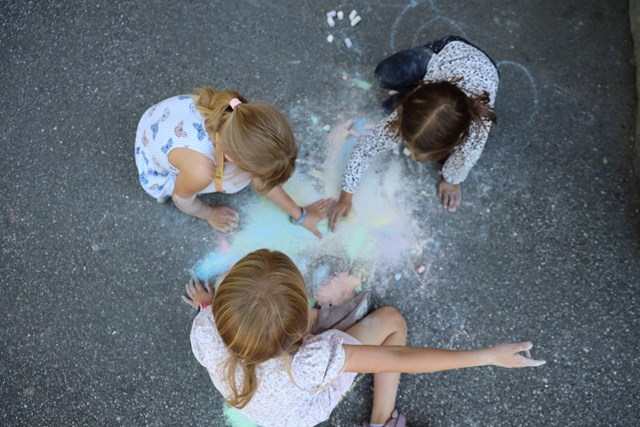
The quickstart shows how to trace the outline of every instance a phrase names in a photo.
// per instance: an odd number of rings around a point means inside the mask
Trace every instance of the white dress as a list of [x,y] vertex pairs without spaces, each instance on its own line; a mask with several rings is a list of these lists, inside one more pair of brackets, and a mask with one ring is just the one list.
[[[203,117],[196,108],[194,97],[187,95],[180,95],[162,101],[148,109],[142,116],[137,129],[135,144],[135,157],[138,170],[138,179],[144,190],[154,198],[165,198],[171,196],[179,170],[169,162],[168,155],[174,148],[186,148],[205,155],[215,163],[215,144],[206,131]],[[251,175],[245,172],[239,172],[232,163],[225,161],[222,188],[225,193],[235,193],[246,187],[250,183]],[[216,191],[213,180],[210,185],[200,193],[211,193]]]

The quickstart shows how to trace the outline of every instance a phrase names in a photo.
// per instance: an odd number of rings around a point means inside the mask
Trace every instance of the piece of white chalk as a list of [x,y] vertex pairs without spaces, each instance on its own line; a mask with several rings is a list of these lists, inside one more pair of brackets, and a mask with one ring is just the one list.
[[409,150],[406,146],[403,150],[403,154],[408,157],[409,156],[411,155],[411,150]]
[[348,37],[344,39],[345,44],[347,48],[351,48],[352,47],[352,43],[350,39],[350,37],[349,39]]
[[352,20],[357,16],[357,12],[356,10],[352,10],[349,15],[349,19]]
[[334,22],[333,18],[329,17],[327,18],[327,22],[330,27],[334,27],[335,25],[335,20]]
[[337,16],[338,20],[342,20],[344,16],[343,10],[342,12],[341,10],[337,12]]
[[334,36],[330,34],[327,37],[327,42],[332,43],[333,39],[334,41]]
[[331,18],[335,17],[337,13],[336,12],[335,10],[332,10],[326,13],[327,18]]
[[357,16],[352,20],[351,21],[351,25],[352,27],[356,25],[361,21],[361,17],[359,15]]

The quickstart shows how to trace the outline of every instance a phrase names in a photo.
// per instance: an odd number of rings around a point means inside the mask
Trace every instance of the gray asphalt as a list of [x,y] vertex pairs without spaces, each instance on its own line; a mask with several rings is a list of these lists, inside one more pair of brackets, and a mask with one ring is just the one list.
[[[0,367],[0,424],[10,426],[135,426],[226,425],[220,397],[191,354],[188,335],[193,314],[178,298],[194,263],[210,251],[215,237],[207,225],[151,200],[137,184],[132,144],[139,116],[153,103],[201,85],[238,89],[251,98],[273,102],[292,119],[303,153],[317,152],[318,129],[308,120],[311,113],[328,122],[348,113],[377,114],[383,91],[348,91],[340,76],[345,72],[373,83],[373,65],[391,52],[450,33],[461,34],[485,49],[500,65],[501,85],[496,109],[499,119],[480,161],[464,184],[464,204],[454,215],[435,209],[438,202],[428,187],[422,207],[435,213],[422,218],[442,247],[427,252],[436,267],[430,271],[427,294],[413,295],[411,286],[393,288],[378,303],[395,305],[407,315],[412,344],[465,348],[524,338],[536,344],[534,356],[549,360],[544,368],[532,370],[477,369],[403,377],[397,405],[407,412],[410,426],[636,426],[640,421],[640,268],[638,248],[638,184],[634,177],[632,148],[636,104],[628,3],[624,1],[380,1],[326,2],[102,1],[5,1],[0,6],[1,180]],[[364,377],[324,426],[348,426],[366,419],[371,403],[371,381]],[[326,42],[325,11],[357,9],[364,20],[355,28],[340,27],[333,45]],[[211,198],[238,208],[250,195],[246,191],[237,196]],[[355,45],[348,50],[340,40],[348,35]]]

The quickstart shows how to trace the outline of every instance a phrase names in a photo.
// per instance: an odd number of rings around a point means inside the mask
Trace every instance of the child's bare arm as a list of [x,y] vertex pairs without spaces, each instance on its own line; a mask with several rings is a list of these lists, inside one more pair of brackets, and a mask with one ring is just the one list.
[[522,343],[502,344],[487,348],[475,350],[444,350],[440,349],[398,346],[343,345],[346,353],[345,372],[371,373],[385,372],[424,373],[463,368],[490,365],[512,368],[539,366],[547,362],[540,360],[535,360],[519,353],[531,350],[532,344],[527,342]]
[[239,214],[226,206],[208,206],[196,196],[211,183],[214,172],[215,166],[211,160],[205,156],[192,150],[181,148],[176,148],[169,153],[169,162],[179,170],[172,195],[172,199],[177,207],[185,213],[206,221],[213,227],[222,231],[229,231],[238,226]]
[[[326,217],[330,208],[334,205],[334,200],[329,198],[322,199],[304,207],[304,211],[286,192],[282,187],[279,186],[274,188],[266,194],[266,197],[288,214],[295,221],[301,220],[300,226],[302,225],[318,237],[321,238],[322,234],[316,227],[319,221]],[[300,217],[305,214],[305,218]]]

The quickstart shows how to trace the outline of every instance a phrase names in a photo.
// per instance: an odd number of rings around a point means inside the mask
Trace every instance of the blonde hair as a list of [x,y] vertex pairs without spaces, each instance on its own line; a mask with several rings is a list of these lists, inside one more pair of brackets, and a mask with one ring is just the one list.
[[[223,151],[236,165],[241,170],[248,172],[255,178],[254,189],[259,193],[264,194],[287,181],[295,169],[295,162],[298,152],[292,128],[285,116],[275,107],[269,104],[260,102],[249,102],[236,91],[216,92],[212,87],[198,87],[194,91],[197,96],[196,107],[203,116],[207,130],[213,137],[218,131]],[[228,103],[234,98],[238,98],[243,103],[236,105],[233,110]]]
[[[231,391],[231,396],[225,399],[228,404],[240,409],[248,404],[258,387],[256,368],[259,364],[278,356],[288,357],[301,346],[303,338],[310,332],[309,312],[306,287],[301,273],[289,257],[280,252],[261,249],[249,254],[236,263],[218,287],[212,305],[212,309],[218,330],[231,355],[227,363],[227,381]],[[242,373],[242,380],[238,380],[235,373],[239,367]]]

